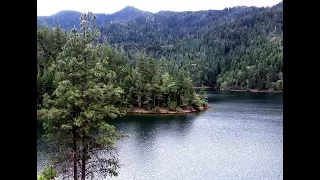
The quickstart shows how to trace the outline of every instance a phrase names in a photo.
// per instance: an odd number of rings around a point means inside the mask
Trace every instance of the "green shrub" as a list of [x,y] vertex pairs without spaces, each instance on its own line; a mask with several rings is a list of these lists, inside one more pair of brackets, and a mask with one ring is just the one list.
[[206,100],[201,98],[200,95],[195,93],[194,96],[192,103],[196,108],[202,107],[206,105],[207,104]]
[[182,108],[178,107],[176,109],[177,112],[182,112],[183,111]]
[[41,174],[37,176],[37,180],[52,180],[56,178],[57,177],[57,173],[56,169],[52,166],[51,166],[44,168],[44,169],[41,173]]
[[278,80],[277,82],[276,80],[276,86],[278,91],[282,91],[283,89],[283,81],[282,80]]
[[177,102],[173,101],[172,100],[169,104],[169,109],[173,111],[177,111],[175,110],[179,107],[178,106]]
[[156,106],[153,110],[155,112],[160,112],[160,107]]

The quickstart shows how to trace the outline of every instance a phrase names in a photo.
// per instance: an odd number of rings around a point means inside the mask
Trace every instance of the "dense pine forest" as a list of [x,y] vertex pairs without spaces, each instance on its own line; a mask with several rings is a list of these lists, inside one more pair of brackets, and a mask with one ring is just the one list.
[[[257,8],[259,7],[239,7],[227,8],[223,10],[214,10],[190,12],[176,12],[162,11],[154,14],[138,10],[132,7],[128,7],[112,15],[114,16],[97,14],[97,18],[102,17],[109,20],[100,21],[97,24],[101,31],[101,35],[100,42],[105,42],[123,53],[129,58],[130,64],[136,64],[137,58],[142,54],[146,54],[158,61],[165,62],[171,65],[169,71],[172,73],[178,69],[183,70],[190,76],[193,81],[193,86],[209,86],[224,90],[261,90],[282,91],[283,77],[282,78],[283,66],[282,40],[283,34],[283,9],[282,2],[271,7]],[[59,22],[63,29],[69,29],[71,24],[79,25],[77,21],[60,21],[55,15],[44,18],[39,16],[39,21],[41,20],[50,27],[54,27]],[[129,18],[130,13],[134,14],[133,18]]]
[[[201,110],[208,103],[203,88],[198,95],[193,88],[192,80],[184,69],[177,69],[168,62],[162,60],[158,61],[143,53],[138,56],[133,65],[125,52],[116,49],[105,43],[99,43],[99,39],[94,42],[98,47],[94,56],[107,58],[101,65],[111,71],[103,76],[104,81],[111,84],[110,89],[118,89],[119,97],[113,94],[109,95],[114,98],[113,101],[120,112],[129,112],[136,108],[161,113],[164,109],[174,111],[181,111],[181,113],[191,109],[194,111]],[[52,94],[56,91],[57,85],[54,81],[59,75],[55,67],[67,49],[68,42],[71,41],[72,33],[62,30],[59,26],[55,28],[42,27],[37,29],[37,42],[38,54],[37,61],[38,66],[37,81],[38,81],[37,100],[38,108],[42,107],[45,94]],[[82,49],[76,49],[70,55],[63,58],[71,58],[77,54],[76,58],[80,58]]]
[[[190,12],[175,12],[163,11],[156,13],[145,12],[129,6],[118,12],[109,15],[103,14],[81,13],[74,11],[64,11],[51,16],[43,17],[38,17],[37,38],[37,103],[39,116],[44,119],[45,139],[54,144],[59,151],[53,162],[53,166],[46,168],[37,179],[52,179],[58,175],[75,179],[85,179],[92,175],[117,176],[119,165],[116,153],[115,142],[124,136],[105,121],[129,113],[185,113],[205,110],[208,106],[205,86],[223,90],[236,90],[245,91],[252,90],[283,91],[283,36],[282,3],[270,7],[236,7],[219,10],[214,10]],[[195,87],[201,87],[198,92]]]
[[45,131],[44,139],[56,146],[58,155],[52,159],[53,166],[48,165],[38,177],[39,180],[52,179],[57,176],[64,178],[72,177],[76,180],[100,175],[107,176],[117,176],[117,170],[119,166],[116,154],[115,141],[124,136],[115,130],[114,126],[108,124],[106,120],[112,119],[127,113],[184,113],[201,111],[207,109],[207,100],[204,87],[197,94],[193,87],[192,80],[184,70],[178,69],[172,71],[172,66],[165,61],[158,61],[143,53],[138,56],[134,64],[130,64],[129,59],[125,53],[116,49],[105,43],[98,42],[101,35],[95,24],[96,17],[90,13],[82,13],[81,18],[80,29],[73,28],[69,34],[58,26],[56,28],[40,27],[37,31],[37,46],[38,50],[37,59],[37,101],[39,118],[44,120],[43,127]]

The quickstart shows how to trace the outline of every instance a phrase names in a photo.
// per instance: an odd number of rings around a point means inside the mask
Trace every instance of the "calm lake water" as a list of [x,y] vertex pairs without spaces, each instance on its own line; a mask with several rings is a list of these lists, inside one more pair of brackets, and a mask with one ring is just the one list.
[[[260,179],[271,180],[283,180],[283,103],[281,94],[269,93],[225,92],[216,92],[208,90],[209,104],[211,108],[203,113],[183,115],[131,115],[112,122],[120,131],[131,136],[118,142],[120,163],[122,164],[118,176],[110,179],[115,180],[219,180],[256,180]],[[43,166],[50,155],[48,146],[38,138],[38,171]],[[39,125],[39,135],[42,129]]]

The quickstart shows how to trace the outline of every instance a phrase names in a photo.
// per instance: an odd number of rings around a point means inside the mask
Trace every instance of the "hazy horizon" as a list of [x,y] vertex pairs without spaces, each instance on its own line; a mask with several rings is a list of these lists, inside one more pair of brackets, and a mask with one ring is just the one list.
[[155,13],[161,11],[188,11],[211,10],[209,9],[220,10],[228,7],[241,6],[252,6],[261,7],[272,6],[283,1],[281,0],[226,0],[222,1],[204,0],[191,1],[175,0],[176,1],[168,0],[163,0],[159,1],[153,0],[146,1],[142,0],[119,0],[115,1],[93,0],[89,1],[81,0],[37,0],[37,16],[49,16],[64,10],[72,10],[82,12],[86,11],[90,11],[94,13],[98,13],[111,14],[116,12],[128,6],[132,6],[138,9]]

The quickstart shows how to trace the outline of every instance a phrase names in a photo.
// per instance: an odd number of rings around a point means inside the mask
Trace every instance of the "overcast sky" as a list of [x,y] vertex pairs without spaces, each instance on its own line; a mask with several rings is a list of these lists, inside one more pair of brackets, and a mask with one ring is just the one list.
[[120,10],[126,6],[133,6],[139,9],[151,12],[157,12],[162,10],[179,11],[189,11],[204,10],[213,9],[217,10],[222,9],[227,7],[240,6],[256,6],[260,7],[265,6],[272,6],[282,1],[280,0],[37,0],[37,15],[42,16],[51,15],[58,12],[62,10],[74,10],[82,12],[86,11],[90,11],[96,13],[104,13],[108,14],[113,13]]

